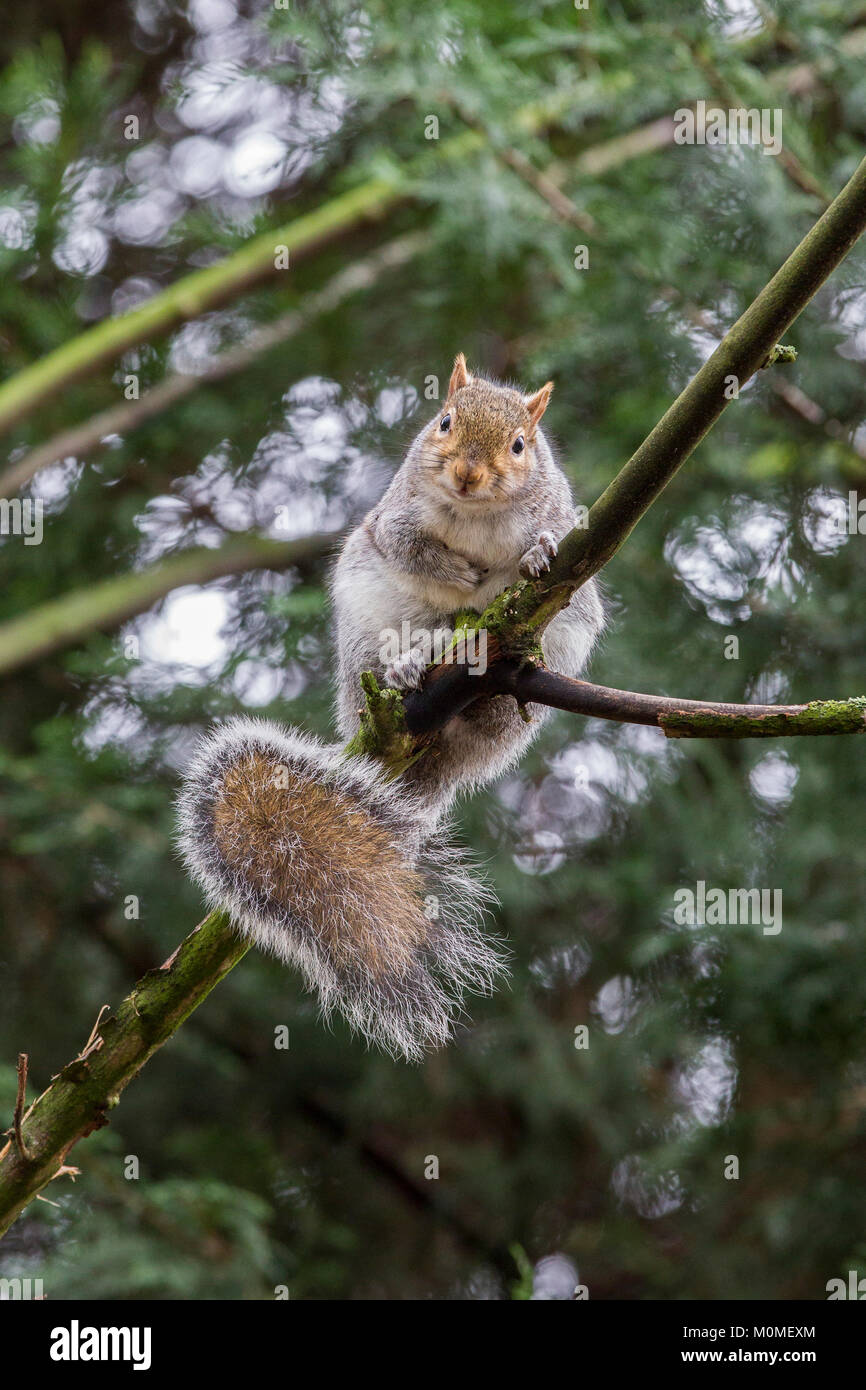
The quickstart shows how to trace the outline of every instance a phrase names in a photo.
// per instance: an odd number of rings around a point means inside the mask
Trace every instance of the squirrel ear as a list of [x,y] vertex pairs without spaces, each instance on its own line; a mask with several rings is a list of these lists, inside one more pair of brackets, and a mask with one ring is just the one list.
[[535,429],[542,417],[547,407],[553,390],[553,383],[549,381],[532,395],[523,399],[529,413],[531,429]]
[[468,372],[464,354],[460,352],[456,357],[448,388],[447,398],[450,399],[456,391],[469,384],[472,379]]

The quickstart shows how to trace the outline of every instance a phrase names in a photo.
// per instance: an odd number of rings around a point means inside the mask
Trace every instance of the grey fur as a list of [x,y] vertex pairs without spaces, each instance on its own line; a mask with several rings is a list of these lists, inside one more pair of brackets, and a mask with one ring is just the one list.
[[[348,740],[357,731],[362,700],[360,674],[371,669],[379,679],[410,687],[417,683],[419,662],[404,651],[398,661],[382,661],[383,629],[435,631],[449,626],[458,607],[481,610],[501,591],[527,573],[537,574],[547,568],[558,543],[577,521],[568,480],[558,467],[540,427],[534,440],[534,467],[524,491],[489,506],[465,505],[449,500],[433,482],[424,447],[429,425],[420,432],[378,506],[348,538],[334,568],[331,584],[338,663],[337,721],[341,735]],[[459,790],[487,784],[517,762],[551,713],[545,706],[530,705],[531,723],[524,721],[512,696],[501,696],[478,701],[450,723],[437,738],[435,753],[427,754],[404,774],[435,818],[446,810]],[[546,663],[554,670],[573,677],[580,675],[604,626],[604,608],[598,585],[593,579],[578,590],[567,607],[549,624],[541,643]]]
[[[185,778],[178,804],[178,845],[192,878],[201,886],[211,907],[227,910],[239,930],[261,948],[300,969],[308,988],[316,992],[325,1017],[337,1008],[359,1034],[393,1054],[417,1061],[427,1048],[443,1046],[450,1038],[466,992],[488,994],[506,965],[497,941],[480,929],[485,909],[493,894],[466,854],[452,845],[446,832],[429,833],[428,819],[412,792],[390,784],[372,760],[343,757],[339,746],[326,746],[303,734],[263,720],[237,718],[217,727],[203,738]],[[425,886],[417,907],[427,926],[427,941],[408,970],[374,974],[368,967],[368,946],[377,928],[364,903],[340,898],[333,891],[333,871],[352,874],[353,844],[339,836],[321,850],[333,867],[318,877],[314,891],[298,891],[290,905],[253,885],[242,863],[228,864],[214,836],[214,811],[226,771],[257,749],[274,756],[282,765],[327,787],[387,830],[394,856],[376,865],[387,886],[388,874],[407,863],[421,871]],[[351,965],[334,959],[317,925],[325,916],[342,941],[358,949]],[[283,863],[299,851],[289,835],[274,851]],[[426,896],[437,898],[437,916],[427,923]]]

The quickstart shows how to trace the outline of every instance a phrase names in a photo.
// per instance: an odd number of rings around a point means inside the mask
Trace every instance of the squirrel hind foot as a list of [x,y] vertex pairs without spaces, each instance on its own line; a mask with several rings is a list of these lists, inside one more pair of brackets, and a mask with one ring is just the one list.
[[425,673],[427,664],[423,652],[416,648],[402,653],[385,670],[385,682],[389,687],[399,690],[414,690],[420,687]]

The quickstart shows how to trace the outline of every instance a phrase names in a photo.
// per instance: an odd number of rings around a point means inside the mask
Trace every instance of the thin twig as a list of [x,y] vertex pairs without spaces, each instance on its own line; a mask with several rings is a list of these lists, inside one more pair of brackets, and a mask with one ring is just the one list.
[[86,1059],[92,1050],[98,1050],[98,1046],[102,1046],[102,1039],[98,1037],[99,1028],[106,1013],[110,1013],[111,1006],[106,1003],[101,1006],[96,1020],[91,1031],[89,1038],[84,1048],[79,1055],[79,1060]]
[[17,1075],[17,1093],[13,1124],[16,1145],[23,1160],[27,1162],[31,1161],[31,1156],[26,1146],[22,1132],[22,1124],[26,1102],[26,1091],[28,1071],[28,1054],[22,1052],[18,1054]]

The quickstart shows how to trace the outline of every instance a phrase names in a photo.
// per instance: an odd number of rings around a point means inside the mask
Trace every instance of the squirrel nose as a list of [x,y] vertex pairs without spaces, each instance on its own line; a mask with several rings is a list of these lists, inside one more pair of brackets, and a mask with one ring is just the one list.
[[453,471],[456,482],[462,486],[469,486],[479,481],[484,471],[475,461],[463,458],[455,463]]

